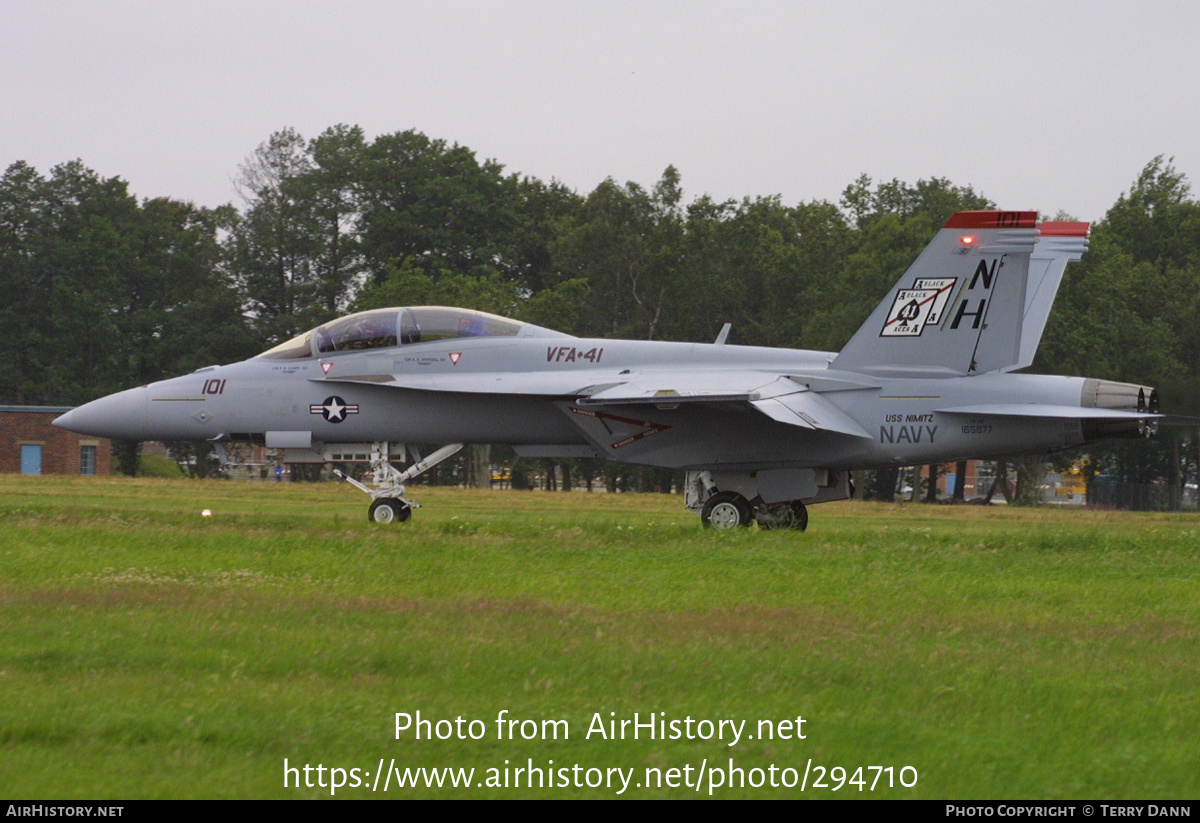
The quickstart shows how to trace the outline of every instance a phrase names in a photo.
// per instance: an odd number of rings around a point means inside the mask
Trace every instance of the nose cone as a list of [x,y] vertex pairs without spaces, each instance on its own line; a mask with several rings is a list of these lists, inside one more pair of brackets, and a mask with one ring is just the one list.
[[145,386],[121,392],[98,399],[68,412],[52,421],[54,425],[76,433],[113,439],[141,440],[147,438],[147,414],[148,400]]

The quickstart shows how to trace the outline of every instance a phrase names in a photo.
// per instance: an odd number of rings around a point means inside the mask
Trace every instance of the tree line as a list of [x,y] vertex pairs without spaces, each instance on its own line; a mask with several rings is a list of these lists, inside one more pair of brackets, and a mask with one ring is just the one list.
[[[461,146],[408,130],[368,139],[359,127],[338,125],[309,140],[289,128],[271,135],[244,161],[234,182],[242,203],[210,209],[167,198],[138,200],[121,178],[103,178],[76,160],[41,173],[23,161],[12,164],[0,179],[0,304],[9,351],[0,361],[0,399],[17,404],[68,405],[214,363],[241,360],[346,311],[393,305],[447,304],[490,311],[584,336],[711,341],[724,322],[733,322],[732,343],[838,351],[953,211],[996,207],[971,187],[937,177],[912,183],[861,178],[848,183],[838,203],[816,200],[789,205],[773,194],[718,201],[705,194],[685,201],[681,174],[670,166],[652,186],[605,180],[588,194],[507,170]],[[1152,159],[1093,229],[1090,252],[1069,268],[1032,370],[1157,385],[1168,411],[1200,415],[1200,205],[1169,159]],[[1089,473],[1141,481],[1182,480],[1196,471],[1198,440],[1194,432],[1172,430],[1151,441],[1089,447]],[[669,473],[565,462],[557,470],[637,488],[670,486]],[[513,476],[555,477],[549,466],[517,466]],[[887,475],[868,484],[880,496],[889,496]]]

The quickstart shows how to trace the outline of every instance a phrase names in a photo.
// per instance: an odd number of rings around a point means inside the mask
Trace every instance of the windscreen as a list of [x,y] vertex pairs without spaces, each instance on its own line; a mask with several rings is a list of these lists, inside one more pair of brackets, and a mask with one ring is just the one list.
[[312,331],[302,334],[261,353],[258,357],[266,359],[295,359],[312,357],[311,346]]

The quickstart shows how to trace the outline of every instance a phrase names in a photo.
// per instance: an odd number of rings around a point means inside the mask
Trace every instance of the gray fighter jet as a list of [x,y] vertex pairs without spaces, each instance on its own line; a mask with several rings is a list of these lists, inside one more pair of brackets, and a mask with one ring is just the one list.
[[[711,344],[578,338],[534,325],[471,310],[425,306],[362,312],[331,321],[242,363],[212,367],[99,399],[57,418],[56,425],[84,434],[140,440],[255,442],[286,451],[287,462],[366,462],[374,472],[371,486],[346,478],[372,497],[368,518],[381,523],[407,520],[416,504],[405,496],[405,483],[469,443],[512,445],[520,456],[601,458],[687,471],[686,506],[715,528],[806,528],[808,505],[851,496],[850,471],[1051,452],[1104,438],[1149,435],[1170,418],[1160,414],[1152,387],[1077,377],[1013,374],[1031,364],[1067,263],[1086,251],[1088,223],[1038,222],[1036,212],[978,211],[955,213],[840,353],[725,345],[728,325]],[[450,443],[424,458],[404,443]]]

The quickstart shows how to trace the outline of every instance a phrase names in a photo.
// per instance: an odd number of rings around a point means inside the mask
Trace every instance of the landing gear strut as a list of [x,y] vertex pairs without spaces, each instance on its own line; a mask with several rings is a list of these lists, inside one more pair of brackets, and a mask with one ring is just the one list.
[[421,505],[405,497],[406,490],[405,483],[455,454],[463,448],[463,444],[452,444],[442,447],[424,459],[419,459],[402,473],[390,463],[389,442],[383,441],[371,444],[371,464],[373,471],[373,489],[338,470],[334,470],[335,475],[372,497],[373,501],[368,509],[368,520],[373,523],[386,524],[403,522],[410,519],[413,510]]

